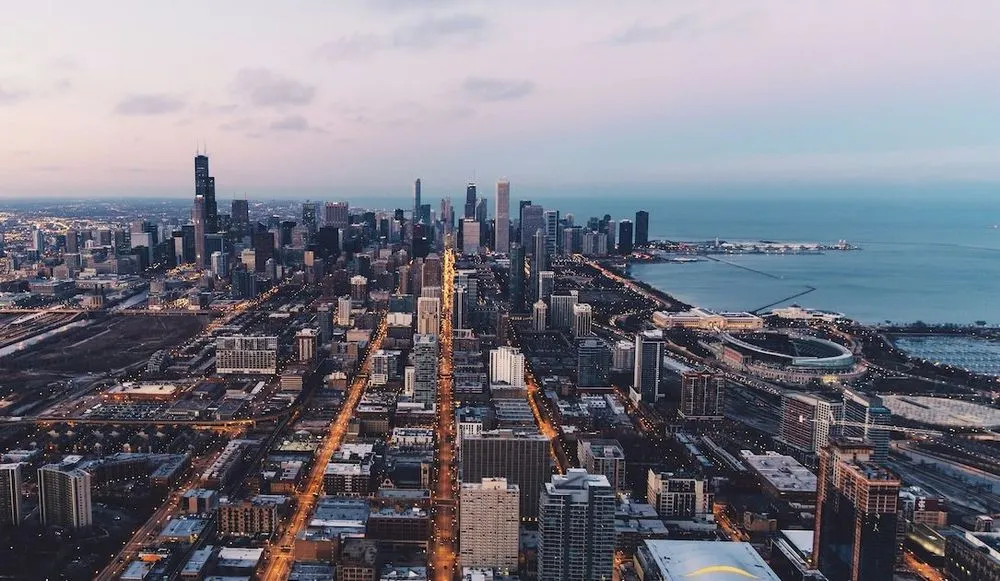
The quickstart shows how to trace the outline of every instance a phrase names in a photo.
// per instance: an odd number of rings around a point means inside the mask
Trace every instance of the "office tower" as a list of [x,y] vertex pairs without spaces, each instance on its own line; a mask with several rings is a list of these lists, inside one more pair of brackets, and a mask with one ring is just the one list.
[[340,252],[340,229],[327,225],[320,227],[312,242],[316,253],[323,259],[336,258]]
[[422,296],[417,299],[416,333],[423,335],[438,335],[440,328],[440,298]]
[[836,435],[836,420],[841,416],[843,403],[817,394],[788,392],[782,395],[782,406],[778,440],[806,454],[816,455],[829,441],[832,435]]
[[533,242],[535,233],[540,230],[544,231],[545,226],[544,215],[544,211],[543,206],[530,204],[521,208],[520,235],[520,242],[523,247],[531,250],[533,257],[537,250]]
[[571,330],[574,319],[574,308],[577,304],[578,300],[578,295],[574,293],[569,295],[552,295],[550,298],[550,306],[551,310],[550,319],[550,326],[554,329],[567,330]]
[[609,439],[593,439],[579,442],[577,448],[580,467],[584,469],[591,474],[600,474],[606,477],[616,493],[626,492],[625,473],[625,456],[622,446],[617,440]]
[[20,463],[0,464],[0,529],[12,526],[18,526],[21,522],[22,517],[21,498],[22,476]]
[[510,184],[506,177],[497,182],[496,188],[495,231],[495,239],[494,252],[507,253],[510,248],[510,240],[509,236],[510,230],[509,202]]
[[433,334],[415,334],[413,340],[414,344],[412,352],[414,375],[413,385],[414,393],[414,401],[425,404],[428,408],[434,406],[438,382],[438,343],[437,336]]
[[349,202],[339,201],[337,202],[329,202],[325,204],[324,211],[324,225],[341,230],[349,227]]
[[315,360],[317,351],[318,333],[316,329],[306,328],[297,332],[295,337],[297,345],[298,360],[302,363],[310,363]]
[[710,481],[702,477],[686,473],[660,472],[649,469],[647,476],[647,503],[654,507],[661,519],[682,519],[704,517],[713,513],[714,494],[710,491]]
[[631,371],[634,369],[635,357],[635,343],[625,340],[620,340],[614,346],[612,353],[612,369],[615,371]]
[[205,210],[206,212],[204,196],[198,195],[195,198],[192,214],[192,219],[194,226],[195,262],[196,266],[200,269],[204,267],[208,257],[205,253],[206,221]]
[[60,526],[73,529],[88,527],[92,524],[91,477],[88,472],[67,463],[62,464],[49,464],[38,469],[39,510],[42,524],[46,526]]
[[518,485],[509,483],[502,478],[485,478],[478,482],[462,482],[459,507],[460,547],[460,567],[472,567],[493,568],[513,572],[518,568],[520,515],[519,511],[520,491]]
[[232,230],[238,233],[241,237],[249,234],[250,229],[249,210],[248,200],[244,200],[234,199],[231,203],[231,222]]
[[468,318],[468,292],[466,286],[463,285],[454,287],[453,294],[452,319],[452,325],[454,329],[462,329],[467,328]]
[[549,441],[545,436],[531,432],[508,430],[494,430],[462,436],[461,471],[463,482],[480,482],[483,478],[499,477],[506,478],[508,483],[518,485],[521,492],[519,510],[522,519],[533,520],[538,517],[539,492],[551,473]]
[[607,252],[610,254],[614,252],[616,248],[617,233],[616,222],[610,219],[606,221],[607,247]]
[[441,287],[442,283],[443,270],[441,258],[438,254],[434,253],[428,255],[423,261],[421,268],[421,287],[426,286],[430,286]]
[[538,300],[548,301],[552,294],[554,286],[554,279],[555,273],[552,271],[544,270],[537,273],[536,282],[537,280],[537,285],[536,292]]
[[648,245],[649,240],[648,235],[648,230],[649,212],[642,210],[636,212],[634,227],[634,245],[637,247],[642,247]]
[[545,238],[546,236],[546,252],[549,257],[555,256],[559,254],[561,242],[559,218],[559,210],[546,210],[543,215]]
[[583,337],[577,341],[577,383],[579,388],[606,388],[610,386],[609,375],[611,364],[611,355],[610,348],[604,340],[595,336]]
[[474,219],[462,219],[462,252],[465,254],[477,254],[481,253],[481,223]]
[[33,229],[31,233],[32,247],[40,255],[44,252],[45,248],[45,235],[43,231],[39,229]]
[[337,318],[337,326],[346,327],[350,325],[350,321],[352,308],[352,301],[350,296],[343,296],[338,299]]
[[517,243],[515,243],[510,246],[510,255],[511,267],[508,283],[508,294],[510,302],[510,308],[512,312],[519,313],[523,311],[525,304],[525,291],[524,287],[525,281],[525,260],[524,247]]
[[224,278],[228,276],[227,260],[227,256],[220,251],[214,251],[211,255],[210,262],[212,271],[216,277]]
[[[209,159],[206,155],[198,154],[194,158],[195,170],[195,191],[196,199],[200,194],[204,199],[204,221],[206,233],[216,233],[218,230],[218,211],[215,190],[215,182],[214,178],[210,176],[209,165]],[[204,263],[199,263],[200,267]]]
[[275,252],[275,236],[271,231],[265,232],[258,232],[253,235],[254,265],[255,272],[265,272],[265,267],[268,259],[274,258]]
[[319,333],[321,343],[327,343],[331,341],[333,332],[333,322],[330,303],[322,303],[317,308],[317,322]]
[[635,345],[633,373],[633,392],[639,396],[646,403],[653,404],[660,398],[659,387],[662,369],[663,347],[662,332],[654,331],[644,331],[635,336]]
[[817,482],[817,505],[813,543],[813,558],[820,571],[830,579],[857,581],[891,579],[894,573],[896,549],[897,509],[900,487],[899,477],[871,461],[872,445],[837,439],[820,449]]
[[550,256],[548,252],[548,244],[544,231],[540,229],[533,234],[532,241],[534,250],[532,256],[531,269],[534,276],[537,280],[537,273],[548,269]]
[[257,280],[254,273],[241,266],[233,270],[230,275],[231,287],[231,297],[236,300],[254,299],[257,295]]
[[368,281],[366,277],[359,275],[351,276],[350,283],[350,297],[352,301],[352,306],[361,307],[366,305],[368,297]]
[[534,331],[541,332],[547,330],[547,312],[548,308],[544,301],[538,300],[533,304],[532,319],[532,328]]
[[478,198],[476,184],[471,181],[467,186],[463,217],[467,219],[475,219],[475,208]]
[[317,216],[317,203],[307,201],[302,204],[302,223],[308,232],[309,240],[314,236],[318,229]]
[[503,346],[490,350],[490,384],[504,384],[521,389],[525,386],[525,358],[518,348],[507,346]]
[[626,256],[632,253],[633,249],[633,225],[631,221],[627,220],[622,220],[619,225],[619,235],[618,246],[619,254]]
[[480,224],[485,225],[488,219],[488,208],[487,199],[484,197],[479,197],[476,203],[475,214],[475,218]]
[[682,418],[690,420],[724,420],[725,377],[711,372],[688,371],[681,374],[681,395],[679,412]]
[[421,197],[421,181],[418,177],[414,182],[413,195],[413,208],[411,217],[412,223],[417,223],[421,221],[421,208],[422,204]]
[[592,329],[593,314],[591,305],[586,303],[579,303],[572,306],[572,321],[571,330],[574,338],[578,338],[587,337],[593,334]]
[[615,534],[615,494],[606,476],[589,474],[585,469],[568,469],[566,475],[554,475],[542,491],[539,510],[538,579],[572,581],[612,580]]
[[[862,438],[873,446],[872,461],[884,464],[888,456],[889,440],[889,431],[884,429],[877,429],[878,425],[890,424],[891,414],[884,406],[880,397],[876,396],[866,396],[856,391],[844,388],[840,420],[846,423],[841,429],[841,434],[848,437]],[[865,426],[854,425],[850,424],[862,424]]]
[[79,231],[72,229],[68,229],[65,235],[66,240],[65,249],[65,253],[79,253]]

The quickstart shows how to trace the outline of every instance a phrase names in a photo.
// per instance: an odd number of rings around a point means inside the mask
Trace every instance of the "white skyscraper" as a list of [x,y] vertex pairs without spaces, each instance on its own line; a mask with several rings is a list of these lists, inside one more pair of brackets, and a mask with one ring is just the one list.
[[352,309],[352,302],[350,296],[343,296],[338,299],[337,318],[337,325],[344,327],[350,326],[351,311]]
[[495,243],[495,247],[494,251],[505,254],[509,252],[510,246],[509,232],[510,228],[509,203],[510,189],[510,183],[505,177],[497,182],[496,189]]
[[532,330],[540,332],[547,330],[547,324],[546,320],[547,316],[547,306],[544,301],[539,300],[534,303],[532,313]]
[[515,484],[508,484],[507,478],[483,478],[481,483],[462,483],[460,495],[460,566],[490,568],[513,572],[518,567],[519,533],[520,516],[519,509],[520,488]]
[[440,299],[432,297],[419,297],[417,303],[417,334],[430,335],[438,335],[440,327]]
[[592,334],[592,309],[591,304],[583,303],[573,305],[572,335],[576,338],[587,337]]
[[507,346],[503,346],[490,350],[490,384],[507,384],[513,387],[521,388],[525,386],[524,372],[525,364],[525,358],[518,348]]
[[22,517],[21,498],[22,476],[20,463],[12,463],[8,464],[0,464],[0,528],[19,525]]
[[42,523],[47,526],[56,525],[74,529],[87,527],[92,524],[91,475],[85,471],[67,464],[49,464],[38,469],[39,508]]
[[228,273],[227,256],[220,251],[213,251],[210,257],[210,265],[213,272],[216,277],[226,277]]

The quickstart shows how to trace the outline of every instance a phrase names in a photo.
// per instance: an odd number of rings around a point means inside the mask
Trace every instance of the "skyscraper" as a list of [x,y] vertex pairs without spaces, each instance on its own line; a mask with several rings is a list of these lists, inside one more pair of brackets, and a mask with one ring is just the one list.
[[302,204],[302,223],[308,233],[310,242],[318,230],[317,215],[317,203],[307,201]]
[[505,177],[497,182],[496,188],[495,231],[495,239],[494,252],[507,253],[510,248],[510,240],[509,236],[510,230],[510,212],[509,203],[510,183]]
[[330,227],[340,230],[345,229],[349,226],[349,202],[339,201],[337,202],[329,202],[325,204],[324,211],[324,225]]
[[532,316],[532,331],[541,332],[547,330],[547,306],[545,302],[541,300],[537,300],[533,305]]
[[488,218],[488,203],[486,197],[479,197],[476,203],[475,215],[475,219],[482,224],[486,225]]
[[725,377],[709,372],[689,371],[681,374],[681,396],[679,413],[683,418],[691,420],[724,420]]
[[892,579],[897,547],[896,538],[900,481],[896,475],[871,461],[872,446],[843,439],[837,439],[820,451],[817,485],[817,505],[813,543],[813,559],[820,571],[830,579],[857,581]]
[[467,328],[468,316],[468,290],[466,286],[462,285],[455,285],[453,292],[452,319],[452,324],[454,329],[463,329]]
[[537,273],[544,270],[548,270],[549,260],[548,244],[545,233],[542,229],[538,229],[533,236],[533,247],[534,251],[532,257],[532,272],[537,279]]
[[87,527],[92,524],[91,477],[88,472],[68,464],[49,464],[38,469],[39,508],[42,524],[48,526],[54,525],[74,529]]
[[618,246],[619,254],[627,256],[633,252],[633,225],[631,221],[627,220],[622,220],[619,224],[619,235]]
[[11,463],[7,464],[0,464],[0,529],[10,526],[16,526],[20,524],[22,517],[21,498],[22,476],[20,463]]
[[[195,196],[201,195],[204,199],[204,218],[206,233],[216,233],[218,230],[218,212],[215,189],[215,178],[210,176],[209,165],[209,158],[205,155],[201,154],[197,154],[194,159],[195,167]],[[199,265],[204,265],[204,263],[199,263]]]
[[571,331],[574,338],[580,338],[592,335],[592,323],[593,317],[591,305],[586,303],[581,303],[572,305],[572,322]]
[[[422,296],[417,299],[416,333],[423,335],[432,335],[437,336],[440,329],[440,299],[435,297],[426,296]],[[437,287],[425,287],[425,290]]]
[[648,245],[649,240],[648,235],[648,228],[649,212],[642,210],[636,212],[635,218],[634,245],[637,247],[642,247]]
[[601,338],[594,336],[588,336],[577,341],[577,383],[579,388],[610,388],[609,375],[611,367],[611,351],[607,343]]
[[196,195],[192,215],[192,219],[194,226],[195,264],[200,269],[204,267],[208,258],[205,251],[206,237],[206,210],[205,199],[203,195]]
[[413,196],[414,204],[411,219],[414,224],[421,221],[421,208],[422,204],[421,197],[421,181],[418,177],[414,183]]
[[535,252],[535,248],[533,244],[533,238],[538,230],[544,231],[545,226],[544,217],[544,211],[543,207],[539,205],[530,204],[521,208],[520,235],[520,241],[522,246],[531,251],[533,256]]
[[428,407],[434,407],[438,378],[438,343],[436,335],[426,334],[415,334],[413,340],[414,344],[412,353],[414,372],[414,400]]
[[779,429],[778,440],[806,454],[818,454],[821,448],[827,445],[831,437],[836,431],[835,423],[837,418],[841,417],[843,402],[817,394],[788,392],[782,395],[781,419]]
[[614,491],[606,476],[589,474],[586,469],[568,469],[566,475],[554,475],[541,493],[539,512],[538,578],[546,580],[583,581],[612,580],[615,531],[614,523],[615,505]]
[[508,294],[511,306],[510,307],[511,311],[515,313],[523,312],[525,306],[524,279],[525,260],[524,247],[517,243],[510,245],[510,259],[511,267],[508,283]]
[[240,237],[248,235],[250,232],[249,209],[248,201],[246,199],[240,200],[235,198],[231,203],[231,227],[233,232],[237,233]]
[[467,219],[463,219],[461,223],[462,227],[462,250],[463,254],[479,254],[481,249],[481,222],[471,218]]
[[581,467],[591,474],[604,474],[616,492],[626,492],[625,475],[625,456],[622,446],[617,440],[607,439],[593,439],[580,441],[577,446],[579,463]]
[[844,425],[840,432],[845,436],[862,438],[873,446],[872,461],[882,463],[887,459],[889,444],[889,431],[875,426],[889,424],[892,414],[883,406],[881,397],[875,396],[866,396],[854,390],[845,388],[843,394],[842,418],[844,422],[863,424],[867,427]]
[[554,329],[570,331],[572,327],[574,319],[574,308],[578,302],[578,296],[576,293],[567,295],[552,295],[550,298],[550,326]]
[[483,478],[504,477],[508,483],[518,485],[520,489],[520,514],[522,519],[535,519],[538,515],[539,494],[544,483],[550,474],[549,440],[545,436],[530,432],[510,430],[494,430],[462,436],[461,471],[463,482],[480,482]]
[[475,219],[475,214],[476,204],[478,199],[477,194],[477,188],[475,183],[471,182],[467,185],[465,205],[464,206],[464,218]]
[[656,331],[644,331],[635,336],[635,360],[633,374],[633,391],[645,402],[652,404],[656,402],[659,397],[659,386],[662,369],[662,332]]
[[552,257],[559,254],[561,238],[560,233],[559,214],[559,210],[546,210],[543,215],[544,225],[544,229],[546,240],[546,248],[548,256]]
[[514,571],[518,567],[520,512],[519,514],[520,492],[518,485],[509,483],[505,478],[485,478],[478,482],[463,482],[461,486],[459,523],[460,529],[460,567],[480,567]]
[[525,384],[524,374],[525,370],[525,358],[518,348],[508,346],[501,346],[495,349],[490,350],[490,384],[504,384],[512,387],[523,388]]

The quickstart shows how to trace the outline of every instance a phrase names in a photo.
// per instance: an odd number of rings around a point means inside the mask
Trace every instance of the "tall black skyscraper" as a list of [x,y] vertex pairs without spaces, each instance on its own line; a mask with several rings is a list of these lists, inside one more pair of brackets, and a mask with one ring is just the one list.
[[464,218],[475,218],[475,214],[477,201],[477,191],[476,184],[470,182],[467,186],[465,206],[464,209]]
[[648,230],[649,212],[641,210],[636,212],[635,219],[634,245],[638,247],[645,246],[649,243]]
[[633,249],[633,225],[631,221],[627,220],[622,220],[619,225],[619,238],[618,245],[619,253],[623,255],[628,255],[632,253]]
[[241,237],[249,234],[250,230],[248,203],[246,199],[241,200],[233,199],[231,205],[231,226],[234,233],[238,233]]
[[421,199],[421,181],[419,178],[414,181],[414,203],[412,217],[412,221],[414,224],[420,221],[422,212],[421,208],[422,204]]
[[196,196],[203,196],[204,200],[204,224],[206,233],[216,233],[218,225],[218,211],[215,190],[215,184],[214,177],[210,177],[209,163],[209,159],[206,155],[198,153],[194,159],[195,169],[195,178]]
[[511,267],[508,288],[508,293],[512,312],[523,312],[525,304],[524,283],[525,253],[522,245],[515,243],[510,246],[510,255]]

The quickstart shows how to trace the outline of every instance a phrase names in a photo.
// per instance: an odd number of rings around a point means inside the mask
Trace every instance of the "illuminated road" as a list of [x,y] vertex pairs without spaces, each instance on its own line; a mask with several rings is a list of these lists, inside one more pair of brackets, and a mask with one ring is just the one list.
[[380,349],[386,335],[387,324],[384,316],[368,348],[365,359],[358,373],[349,388],[344,402],[335,421],[331,424],[328,432],[317,454],[311,471],[303,488],[296,493],[297,503],[294,515],[277,542],[273,544],[260,578],[271,580],[283,580],[288,577],[293,560],[292,551],[296,537],[303,530],[312,512],[317,499],[323,492],[323,478],[327,465],[344,440],[350,420],[354,414],[366,387],[372,363],[372,355]]
[[903,563],[908,569],[927,581],[946,581],[946,577],[938,570],[917,559],[911,551],[905,550],[903,557]]
[[442,278],[442,301],[440,335],[440,355],[436,418],[436,453],[433,492],[433,526],[428,558],[432,580],[450,581],[456,578],[457,538],[457,493],[458,483],[455,450],[455,421],[452,376],[453,357],[452,300],[454,286],[455,260],[454,251],[449,249],[444,254]]

